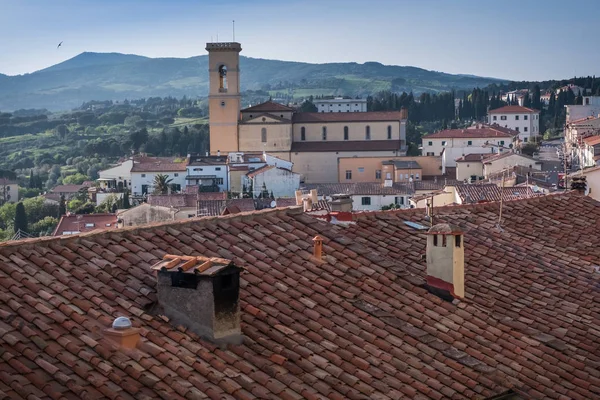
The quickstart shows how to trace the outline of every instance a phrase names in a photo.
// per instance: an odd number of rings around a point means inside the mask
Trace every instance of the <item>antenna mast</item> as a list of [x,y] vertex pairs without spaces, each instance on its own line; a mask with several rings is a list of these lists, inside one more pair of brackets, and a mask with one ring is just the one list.
[[235,42],[235,20],[232,21],[233,31],[233,42]]
[[500,209],[498,222],[498,226],[500,227],[502,218],[503,204],[503,198],[505,179],[504,172],[506,171],[503,171],[502,179],[502,183],[500,197]]

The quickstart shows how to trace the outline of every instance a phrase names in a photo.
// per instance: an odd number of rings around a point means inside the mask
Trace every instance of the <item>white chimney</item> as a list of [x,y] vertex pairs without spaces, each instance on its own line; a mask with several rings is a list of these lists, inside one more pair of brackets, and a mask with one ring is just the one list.
[[431,292],[449,300],[453,298],[464,298],[464,249],[463,232],[457,227],[450,224],[442,223],[437,224],[430,228],[427,234],[426,260],[427,264],[427,282],[428,288]]

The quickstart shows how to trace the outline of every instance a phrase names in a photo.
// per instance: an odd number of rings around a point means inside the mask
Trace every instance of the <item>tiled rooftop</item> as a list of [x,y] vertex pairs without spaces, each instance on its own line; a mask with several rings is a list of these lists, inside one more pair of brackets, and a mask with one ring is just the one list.
[[[423,289],[425,234],[403,223],[408,220],[426,224],[422,210],[362,213],[354,225],[342,227],[319,221],[294,209],[279,209],[224,217],[196,219],[64,238],[24,240],[0,245],[0,397],[14,399],[36,398],[303,399],[486,398],[512,389],[526,397],[588,399],[600,397],[600,310],[598,293],[600,252],[600,205],[588,197],[566,194],[505,203],[502,230],[496,229],[498,203],[436,208],[436,222],[452,223],[465,232],[465,300],[449,303]],[[241,276],[241,301],[243,344],[218,347],[154,314],[156,278],[151,268],[166,255],[224,257],[246,270]],[[136,350],[118,348],[102,334],[119,315],[132,317],[134,326],[140,329],[141,340]],[[312,259],[313,237],[317,234],[324,238],[324,261]]]
[[271,101],[266,101],[266,102],[242,109],[241,112],[259,112],[280,111],[295,111],[295,108],[288,107],[282,104]]
[[530,197],[538,196],[539,194],[534,192],[530,187],[506,187],[502,188],[495,184],[463,184],[454,186],[463,204],[482,202],[497,202],[502,198],[503,201],[524,199]]
[[329,196],[336,194],[365,195],[389,195],[410,194],[414,192],[411,185],[407,183],[393,183],[393,186],[389,187],[385,187],[383,183],[377,182],[358,182],[356,183],[332,183],[306,184],[300,189],[305,190],[317,189],[318,195]]
[[117,214],[107,213],[105,214],[97,214],[63,215],[54,231],[53,236],[58,236],[67,235],[84,232],[90,232],[95,230],[110,229],[115,229],[117,226]]
[[537,110],[529,108],[516,105],[507,105],[509,106],[505,106],[492,110],[491,109],[488,113],[490,114],[509,113],[539,113],[539,110]]

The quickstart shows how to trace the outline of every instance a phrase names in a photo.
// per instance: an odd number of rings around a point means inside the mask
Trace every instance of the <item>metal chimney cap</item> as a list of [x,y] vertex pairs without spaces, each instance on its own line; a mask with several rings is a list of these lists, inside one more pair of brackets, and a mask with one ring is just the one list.
[[123,330],[131,328],[132,326],[131,320],[127,317],[121,316],[122,317],[118,317],[113,321],[112,328],[116,330]]

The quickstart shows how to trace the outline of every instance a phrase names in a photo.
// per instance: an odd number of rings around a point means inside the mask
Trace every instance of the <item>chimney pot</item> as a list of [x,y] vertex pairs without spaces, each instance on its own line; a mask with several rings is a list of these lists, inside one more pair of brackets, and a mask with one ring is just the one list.
[[463,232],[457,227],[451,224],[441,223],[431,227],[427,233],[427,246],[426,251],[427,273],[427,285],[429,290],[433,293],[437,294],[446,299],[459,298],[464,298],[464,247]]
[[322,256],[323,238],[318,235],[313,238],[314,246],[314,252],[313,254],[316,259],[321,260],[322,260]]

